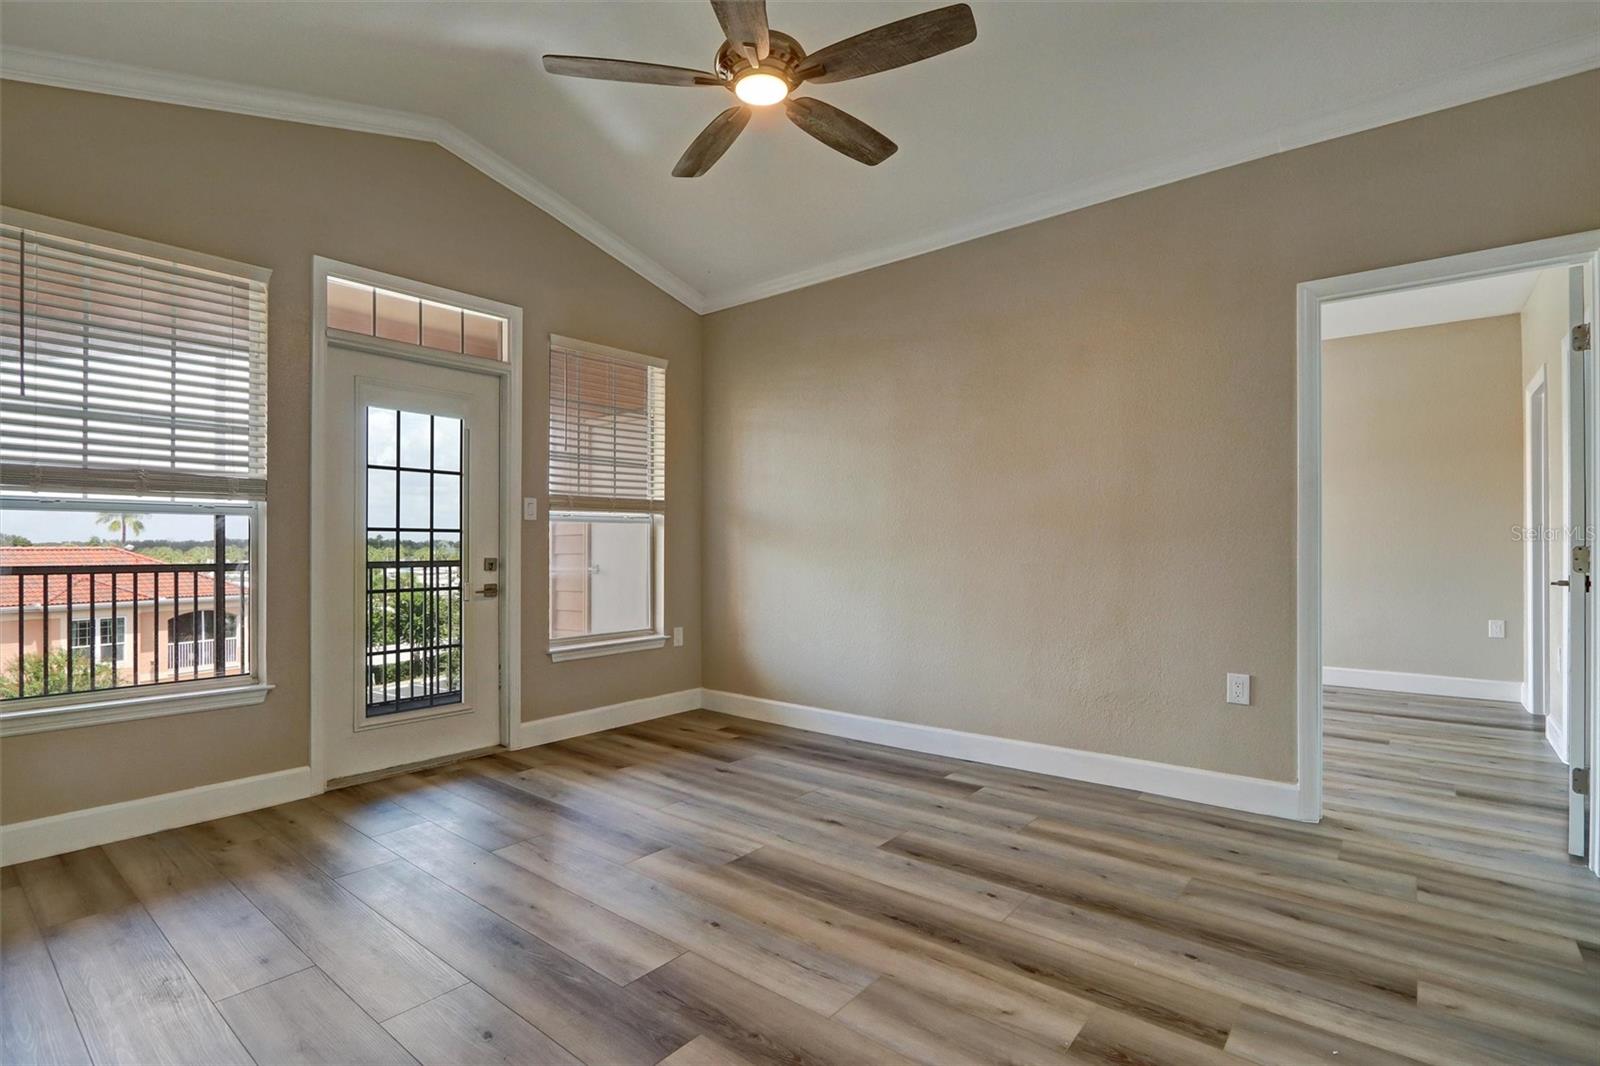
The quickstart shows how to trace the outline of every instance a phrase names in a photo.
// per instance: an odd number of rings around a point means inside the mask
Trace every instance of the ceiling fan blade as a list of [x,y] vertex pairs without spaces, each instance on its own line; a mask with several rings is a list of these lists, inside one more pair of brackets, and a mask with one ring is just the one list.
[[758,63],[768,57],[770,46],[769,30],[765,0],[710,0],[727,40],[743,50],[752,63]]
[[714,74],[686,68],[616,59],[561,55],[545,55],[542,60],[546,71],[556,75],[633,83],[678,86],[724,86],[724,82]]
[[929,58],[968,44],[975,40],[977,31],[971,8],[963,3],[926,12],[880,26],[826,47],[806,57],[797,74],[800,80],[827,83],[855,78],[895,68]]
[[793,123],[816,139],[851,158],[870,166],[879,164],[897,151],[897,145],[875,129],[845,112],[818,99],[801,97],[788,99],[785,104],[786,114]]
[[727,109],[714,118],[689,146],[674,168],[673,173],[674,177],[699,177],[706,173],[728,149],[751,119],[751,109],[743,106],[735,106]]

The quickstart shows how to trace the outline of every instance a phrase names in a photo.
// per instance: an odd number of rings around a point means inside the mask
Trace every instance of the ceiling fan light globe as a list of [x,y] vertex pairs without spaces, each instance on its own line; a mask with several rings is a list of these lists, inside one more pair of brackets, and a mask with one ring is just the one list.
[[780,102],[788,96],[790,87],[784,79],[774,74],[758,69],[741,74],[734,83],[733,90],[740,101],[751,106],[769,106]]

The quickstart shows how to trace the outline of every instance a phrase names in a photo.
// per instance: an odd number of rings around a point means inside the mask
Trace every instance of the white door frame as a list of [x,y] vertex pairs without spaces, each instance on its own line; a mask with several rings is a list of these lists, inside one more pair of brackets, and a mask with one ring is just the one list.
[[[445,368],[500,377],[500,585],[499,606],[501,682],[499,696],[500,744],[513,748],[520,718],[522,563],[522,311],[519,307],[315,255],[312,280],[311,392],[312,456],[319,454],[325,445],[321,424],[330,337],[342,347]],[[329,275],[501,317],[508,322],[507,361],[435,351],[420,346],[327,329],[326,288]],[[313,782],[320,788],[326,787],[325,756],[321,735],[328,697],[317,648],[324,646],[318,612],[313,611],[310,628],[310,764]],[[313,591],[321,587],[322,522],[311,519],[310,580]],[[321,467],[314,460],[311,465],[311,512],[325,506]],[[340,691],[341,713],[345,694]]]
[[[1297,288],[1297,724],[1298,818],[1318,822],[1322,814],[1322,344],[1321,316],[1323,302],[1357,296],[1399,291],[1477,277],[1559,266],[1587,265],[1590,308],[1600,307],[1600,229],[1571,235],[1301,283]],[[1600,826],[1591,826],[1590,866],[1600,872],[1593,836]],[[1600,500],[1599,470],[1591,469],[1591,495]],[[1589,404],[1591,422],[1597,406]],[[1590,662],[1600,663],[1600,657],[1591,654]]]
[[1549,416],[1546,368],[1542,363],[1525,386],[1523,403],[1525,460],[1524,465],[1524,599],[1525,621],[1524,659],[1524,706],[1532,716],[1548,714],[1549,621],[1549,546],[1544,534],[1549,521]]

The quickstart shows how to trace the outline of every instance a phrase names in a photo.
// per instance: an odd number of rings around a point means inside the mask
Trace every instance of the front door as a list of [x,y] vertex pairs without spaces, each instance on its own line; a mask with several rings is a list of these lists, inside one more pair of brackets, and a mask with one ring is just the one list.
[[312,590],[317,635],[319,724],[324,775],[330,781],[494,746],[501,739],[499,571],[500,376],[329,344],[319,409],[321,498],[315,502],[319,585]]

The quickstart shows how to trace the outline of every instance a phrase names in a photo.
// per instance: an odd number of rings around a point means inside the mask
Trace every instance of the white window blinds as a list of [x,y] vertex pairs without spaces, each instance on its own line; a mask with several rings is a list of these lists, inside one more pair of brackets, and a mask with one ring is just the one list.
[[648,357],[575,348],[553,337],[550,364],[549,457],[549,505],[555,508],[660,511],[665,500],[665,363]]
[[10,225],[0,225],[0,481],[10,490],[217,499],[263,499],[266,491],[266,281]]

